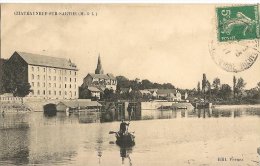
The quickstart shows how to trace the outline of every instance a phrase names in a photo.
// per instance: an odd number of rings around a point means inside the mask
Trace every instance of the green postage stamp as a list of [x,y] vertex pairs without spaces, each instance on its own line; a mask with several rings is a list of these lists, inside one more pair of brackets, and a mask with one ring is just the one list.
[[246,6],[237,6],[219,7],[216,9],[217,15],[218,27],[217,25],[218,31],[218,40],[221,42],[233,40],[247,40],[260,38],[259,31],[259,14],[258,5],[250,5]]

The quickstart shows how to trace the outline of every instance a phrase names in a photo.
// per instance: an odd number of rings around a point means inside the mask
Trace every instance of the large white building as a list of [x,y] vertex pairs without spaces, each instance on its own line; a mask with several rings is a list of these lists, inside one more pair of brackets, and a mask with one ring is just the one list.
[[23,76],[23,80],[20,82],[28,82],[31,86],[31,91],[28,97],[34,97],[48,99],[78,99],[78,69],[76,65],[69,60],[64,58],[60,58],[42,55],[28,53],[22,52],[15,52],[8,61],[8,65],[9,64],[17,65],[17,69]]

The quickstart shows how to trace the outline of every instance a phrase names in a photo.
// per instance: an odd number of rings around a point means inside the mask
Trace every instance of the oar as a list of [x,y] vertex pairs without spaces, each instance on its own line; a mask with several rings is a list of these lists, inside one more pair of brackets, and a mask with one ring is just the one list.
[[109,134],[114,134],[118,132],[113,131],[109,131]]

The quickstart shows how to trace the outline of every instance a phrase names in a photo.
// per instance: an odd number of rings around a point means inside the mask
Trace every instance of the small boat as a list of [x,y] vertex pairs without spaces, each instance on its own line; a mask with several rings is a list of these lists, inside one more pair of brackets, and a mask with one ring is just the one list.
[[132,134],[128,132],[124,134],[123,135],[118,132],[116,133],[116,137],[117,141],[116,139],[116,144],[122,147],[127,147],[135,145],[135,136]]

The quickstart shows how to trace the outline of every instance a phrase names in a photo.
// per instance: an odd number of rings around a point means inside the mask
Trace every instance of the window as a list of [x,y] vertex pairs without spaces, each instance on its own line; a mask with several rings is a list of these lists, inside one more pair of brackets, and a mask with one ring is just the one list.
[[33,70],[31,71],[34,71],[34,67],[30,68]]
[[32,79],[34,79],[34,75],[32,73]]
[[70,70],[70,74],[71,76],[71,72]]
[[72,81],[71,77],[70,79],[70,83]]
[[32,95],[34,95],[34,90],[31,91]]
[[45,68],[43,68],[44,73],[45,72]]
[[40,90],[39,91],[38,89],[37,94],[40,95]]
[[67,92],[65,90],[65,95],[67,95]]
[[43,77],[45,81],[45,74]]
[[66,75],[66,70],[64,72]]
[[37,69],[38,72],[40,70],[38,66]]
[[51,91],[49,91],[49,95],[51,95]]
[[65,87],[66,89],[66,85],[65,83]]
[[77,82],[77,79],[75,77],[75,82]]
[[51,80],[51,76],[49,76],[49,80]]
[[71,88],[71,83],[69,87]]
[[62,71],[62,70],[59,70],[61,75]]
[[54,83],[54,87],[56,88],[56,83]]
[[75,71],[75,77],[77,73]]
[[49,83],[49,87],[51,87],[51,83]]
[[60,83],[59,88],[61,88],[61,84]]
[[56,91],[54,91],[54,95],[56,95]]
[[65,76],[65,81],[67,81],[67,78]]
[[34,82],[32,82],[32,87],[34,87]]
[[43,90],[43,95],[45,95],[45,90]]
[[37,75],[37,79],[39,80],[40,79],[40,75]]
[[61,77],[59,77],[59,81],[61,81]]
[[59,91],[59,95],[61,95],[61,91]]
[[37,87],[40,87],[40,83],[38,81],[37,83]]
[[52,77],[54,78],[54,81],[56,81],[56,76]]
[[75,97],[76,95],[76,90],[75,92]]

